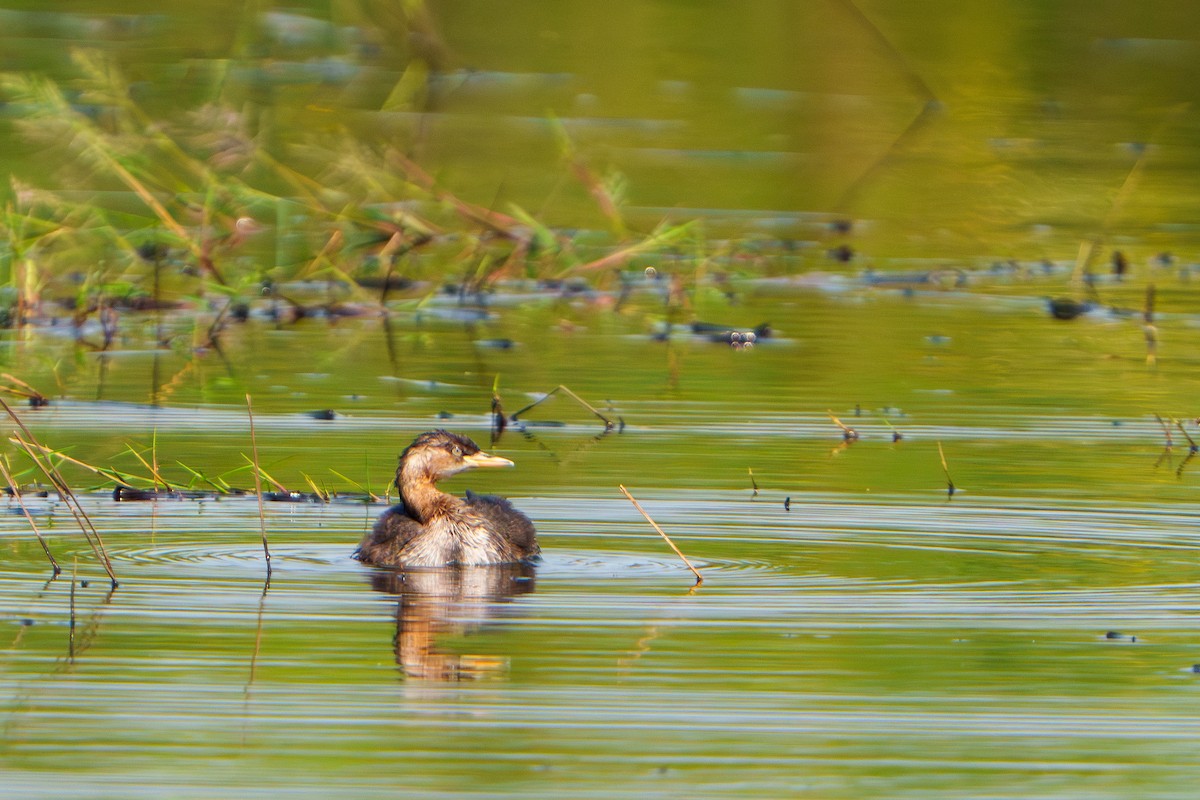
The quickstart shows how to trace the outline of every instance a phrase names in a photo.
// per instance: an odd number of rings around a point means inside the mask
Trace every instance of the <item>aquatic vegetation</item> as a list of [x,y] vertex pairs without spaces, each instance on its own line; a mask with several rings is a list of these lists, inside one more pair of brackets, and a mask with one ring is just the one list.
[[[612,225],[612,239],[588,241],[549,227],[515,205],[508,214],[459,197],[395,144],[347,126],[306,131],[302,137],[279,140],[218,95],[199,107],[156,118],[136,101],[134,89],[115,62],[93,51],[73,51],[77,75],[66,87],[43,75],[28,73],[0,75],[0,93],[16,113],[13,125],[42,151],[52,184],[73,186],[69,193],[34,188],[12,179],[3,222],[7,246],[0,251],[0,285],[8,288],[12,322],[32,322],[48,311],[45,300],[70,301],[77,330],[90,315],[186,305],[200,311],[218,297],[224,302],[213,330],[230,307],[276,297],[304,315],[306,305],[285,295],[280,286],[322,280],[346,299],[372,303],[367,286],[380,286],[377,304],[386,304],[389,291],[417,280],[459,283],[466,295],[477,295],[504,277],[546,278],[611,271],[635,258],[667,253],[690,237],[694,223],[666,223],[639,236],[620,219],[620,180],[600,178],[584,160],[561,125],[556,127],[565,169],[582,181]],[[112,345],[111,325],[105,325],[100,350]]]

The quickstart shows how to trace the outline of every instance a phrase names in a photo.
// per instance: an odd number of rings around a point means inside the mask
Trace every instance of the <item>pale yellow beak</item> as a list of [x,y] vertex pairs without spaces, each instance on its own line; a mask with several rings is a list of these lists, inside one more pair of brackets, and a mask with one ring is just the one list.
[[488,454],[481,451],[474,454],[464,456],[463,460],[467,467],[472,468],[509,467],[515,466],[514,462],[505,458]]

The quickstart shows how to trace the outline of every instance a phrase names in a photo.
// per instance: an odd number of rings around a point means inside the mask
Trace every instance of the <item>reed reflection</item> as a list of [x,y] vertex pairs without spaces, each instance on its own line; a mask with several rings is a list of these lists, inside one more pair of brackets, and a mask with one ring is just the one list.
[[446,640],[470,635],[503,613],[505,604],[517,596],[533,593],[535,586],[536,567],[525,563],[498,565],[458,566],[378,571],[370,575],[373,589],[397,596],[394,648],[397,664],[407,677],[438,681],[470,680],[498,676],[507,670],[507,661],[503,656],[449,652],[443,648]]

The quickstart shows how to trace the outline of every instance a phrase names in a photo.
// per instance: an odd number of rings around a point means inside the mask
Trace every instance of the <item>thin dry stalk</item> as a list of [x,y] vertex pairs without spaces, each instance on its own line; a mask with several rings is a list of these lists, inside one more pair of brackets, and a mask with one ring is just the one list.
[[271,575],[272,569],[265,522],[265,514],[263,501],[262,480],[259,463],[251,398],[250,394],[246,394],[246,399],[250,425],[255,483],[255,488],[258,504],[260,527],[268,580]]
[[35,534],[36,537],[52,567],[55,578],[61,574],[62,570],[50,550],[35,521],[25,505],[20,491],[3,460],[0,460],[0,470],[13,495]]
[[38,406],[49,405],[49,399],[25,382],[8,373],[2,373],[0,377],[10,382],[13,386],[0,387],[0,391],[6,392],[15,396],[27,399],[31,405]]
[[521,226],[517,220],[501,213],[466,202],[449,191],[437,185],[436,180],[413,161],[393,150],[388,156],[388,161],[404,173],[409,182],[429,193],[440,201],[447,203],[463,218],[508,239],[520,240],[524,238]]
[[106,552],[102,538],[70,488],[55,467],[49,461],[43,462],[34,452],[34,446],[45,451],[46,449],[39,443],[28,428],[7,403],[0,399],[0,405],[25,435],[27,440],[15,435],[11,440],[22,448],[59,494],[70,511],[109,577],[113,588],[119,585],[110,560]]
[[1171,430],[1167,423],[1160,415],[1156,413],[1155,418],[1159,423],[1163,430],[1165,441],[1165,448],[1169,450],[1174,446]]
[[661,528],[650,516],[638,502],[623,485],[619,485],[619,489],[630,501],[652,526],[662,537],[696,577],[696,586],[703,584],[703,578],[701,574]]
[[558,273],[557,277],[561,278],[583,272],[598,272],[623,265],[634,256],[653,249],[673,244],[686,235],[696,226],[690,221],[673,227],[663,226],[641,241],[621,248],[587,263],[571,266]]
[[753,497],[757,497],[759,493],[759,489],[756,481],[753,474],[752,468],[748,468],[748,472],[753,491]]
[[75,654],[76,609],[75,606],[78,557],[76,555],[73,559],[70,588],[69,603],[69,659],[73,662]]
[[938,440],[938,449],[942,466],[947,483],[947,487],[948,497],[952,497],[956,491],[956,487],[949,472],[947,463],[942,445]]

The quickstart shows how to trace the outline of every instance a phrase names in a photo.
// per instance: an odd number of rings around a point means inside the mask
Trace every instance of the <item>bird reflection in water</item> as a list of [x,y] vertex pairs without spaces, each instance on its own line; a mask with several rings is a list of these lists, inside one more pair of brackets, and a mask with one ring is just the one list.
[[445,649],[446,641],[468,636],[505,612],[505,605],[516,596],[532,593],[535,587],[535,567],[527,562],[492,565],[458,565],[442,567],[376,571],[370,576],[373,589],[397,596],[395,648],[396,663],[407,677],[435,681],[471,680],[502,676],[507,670],[507,659],[501,656],[458,653]]

